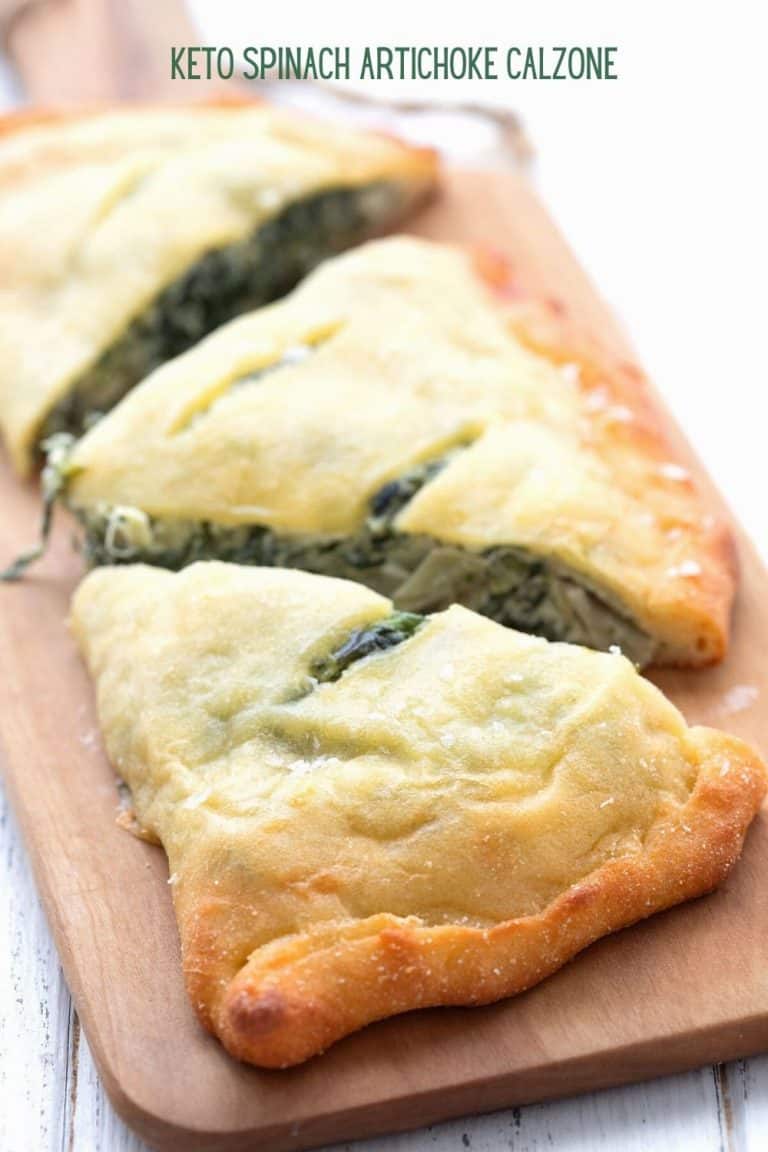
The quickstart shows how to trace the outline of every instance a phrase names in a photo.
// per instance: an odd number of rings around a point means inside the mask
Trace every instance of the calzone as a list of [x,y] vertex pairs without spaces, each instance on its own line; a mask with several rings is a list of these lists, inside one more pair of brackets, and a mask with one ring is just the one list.
[[139,106],[65,115],[19,115],[0,122],[0,424],[17,467],[24,472],[33,464],[38,443],[56,431],[78,432],[163,361],[181,352],[231,316],[281,295],[322,258],[360,241],[400,218],[435,181],[435,156],[380,135],[361,133],[253,103],[226,103],[183,107]]
[[390,601],[359,584],[301,572],[211,563],[194,564],[178,574],[145,566],[102,568],[85,578],[74,598],[72,624],[96,685],[100,720],[109,757],[132,791],[136,819],[144,835],[160,840],[168,856],[189,997],[201,1020],[235,1057],[277,1068],[301,1062],[371,1021],[424,1006],[484,1004],[519,992],[546,977],[598,937],[715,887],[733,864],[765,790],[764,770],[755,752],[735,738],[703,727],[688,728],[679,712],[624,657],[522,635],[457,605],[427,617],[395,610]]
[[70,450],[55,442],[48,479],[84,524],[86,556],[91,564],[143,561],[176,569],[199,558],[285,566],[362,581],[407,611],[432,612],[458,602],[513,628],[605,650],[617,646],[636,663],[695,665],[717,661],[725,652],[734,579],[730,541],[667,443],[643,380],[633,368],[570,349],[545,309],[500,296],[491,265],[474,254],[404,237],[374,242],[324,264],[284,300],[236,320],[149,377]]

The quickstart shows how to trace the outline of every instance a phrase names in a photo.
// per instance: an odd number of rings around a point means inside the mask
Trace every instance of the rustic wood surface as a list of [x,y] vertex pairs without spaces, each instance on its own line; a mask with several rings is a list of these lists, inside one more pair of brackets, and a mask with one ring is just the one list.
[[[182,988],[164,857],[158,849],[139,843],[116,828],[114,783],[100,746],[88,683],[62,622],[78,567],[62,517],[50,555],[25,585],[0,587],[0,667],[13,670],[0,684],[5,772],[89,1049],[58,976],[46,995],[41,1061],[64,1049],[69,1053],[63,1096],[56,1089],[62,1072],[14,1088],[39,1092],[26,1111],[40,1111],[71,1148],[123,1138],[100,1092],[90,1087],[80,1107],[82,1084],[97,1084],[91,1052],[119,1109],[150,1141],[166,1148],[297,1148],[650,1076],[768,1048],[768,972],[764,964],[768,895],[761,878],[768,850],[768,821],[759,819],[737,871],[719,893],[608,939],[525,997],[488,1009],[417,1014],[372,1027],[300,1070],[265,1074],[236,1065],[197,1027]],[[525,181],[513,174],[455,174],[444,197],[418,223],[420,233],[493,243],[506,249],[524,280],[567,301],[590,324],[620,344],[621,337]],[[739,685],[764,690],[763,653],[768,637],[768,599],[762,566],[746,542],[742,541],[743,580],[733,653],[724,668],[701,674],[666,674],[664,682],[692,720],[710,720],[768,745],[767,717],[757,698],[734,710],[727,692]],[[729,1141],[740,1113],[746,1077],[718,1070],[640,1093],[637,1100],[666,1099],[664,1125],[678,1115],[681,1137],[697,1130],[702,1148],[715,1138]],[[0,476],[0,551],[7,556],[29,538],[36,494]],[[504,1129],[513,1147],[536,1147],[531,1110],[481,1121],[474,1140],[493,1146]],[[576,1104],[558,1105],[564,1121],[588,1131],[595,1148],[602,1096]],[[40,981],[51,970],[42,923],[38,923]],[[10,910],[31,904],[16,880]],[[445,1140],[472,1138],[461,1124]],[[485,211],[475,212],[481,190]]]

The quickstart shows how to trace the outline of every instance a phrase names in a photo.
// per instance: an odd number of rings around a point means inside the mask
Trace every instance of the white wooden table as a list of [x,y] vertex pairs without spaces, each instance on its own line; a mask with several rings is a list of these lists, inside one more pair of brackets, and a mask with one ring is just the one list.
[[[764,254],[759,250],[765,195],[756,173],[743,173],[735,209],[733,188],[722,172],[709,171],[703,141],[688,140],[689,154],[659,197],[659,164],[669,163],[661,118],[651,147],[640,132],[628,143],[632,107],[592,108],[599,121],[575,143],[558,111],[540,105],[526,112],[541,153],[538,185],[585,263],[621,316],[632,318],[631,333],[646,362],[726,494],[765,553],[768,535],[764,501],[766,488],[764,399],[766,392]],[[13,816],[0,790],[0,1152],[137,1152],[145,1146],[118,1120],[105,1095],[73,1007],[43,915]],[[475,1118],[359,1145],[364,1152],[486,1150],[581,1152],[760,1152],[768,1147],[768,1056],[621,1089]],[[14,101],[13,83],[0,61],[0,107]],[[725,283],[741,293],[728,310],[712,288]],[[608,134],[615,162],[599,167]],[[727,231],[710,228],[720,212],[728,217]],[[622,117],[622,132],[610,135],[610,116]],[[706,236],[706,265],[700,260]]]

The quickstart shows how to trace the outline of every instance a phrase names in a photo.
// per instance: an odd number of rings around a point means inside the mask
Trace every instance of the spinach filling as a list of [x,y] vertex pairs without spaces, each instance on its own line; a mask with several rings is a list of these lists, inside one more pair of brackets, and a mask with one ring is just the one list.
[[350,665],[373,653],[384,651],[400,644],[413,635],[421,626],[424,621],[424,615],[402,612],[396,612],[364,628],[355,630],[341,646],[313,664],[311,671],[312,677],[320,683],[337,681]]
[[85,528],[84,552],[89,565],[116,564],[143,561],[176,570],[196,561],[214,559],[253,565],[286,567],[358,581],[391,598],[400,612],[428,615],[458,602],[507,626],[558,641],[566,641],[606,651],[615,646],[640,667],[651,662],[656,648],[653,639],[628,617],[624,608],[602,589],[594,588],[582,577],[557,560],[534,555],[524,548],[507,544],[476,552],[423,535],[410,535],[397,531],[394,521],[406,502],[445,465],[449,455],[418,467],[380,489],[370,501],[370,514],[358,533],[344,538],[305,535],[285,536],[261,526],[225,526],[211,523],[154,519],[138,509],[115,506],[75,511]]
[[[85,530],[81,549],[89,566],[143,562],[177,570],[197,561],[218,560],[251,565],[296,568],[317,574],[358,581],[391,599],[401,614],[425,615],[459,603],[506,626],[545,637],[603,650],[617,647],[640,668],[650,663],[656,654],[656,641],[631,619],[619,601],[556,559],[538,556],[523,547],[504,544],[476,552],[426,536],[399,532],[394,521],[410,499],[444,467],[453,452],[418,466],[382,487],[370,500],[368,516],[359,531],[343,538],[312,535],[281,535],[261,525],[228,526],[211,522],[156,518],[133,506],[100,505],[72,509]],[[16,580],[44,551],[55,501],[66,500],[67,483],[74,474],[70,456],[73,438],[61,434],[48,441],[48,462],[43,474],[44,506],[41,544],[0,574],[0,580]],[[306,349],[294,349],[289,355],[306,355]]]
[[319,262],[369,237],[398,215],[404,193],[394,184],[380,182],[357,188],[332,188],[289,204],[246,240],[206,252],[185,274],[164,289],[49,413],[41,429],[39,442],[64,431],[79,436],[98,416],[111,409],[131,389],[159,365],[185,351],[217,327],[241,313],[266,304],[285,294]]

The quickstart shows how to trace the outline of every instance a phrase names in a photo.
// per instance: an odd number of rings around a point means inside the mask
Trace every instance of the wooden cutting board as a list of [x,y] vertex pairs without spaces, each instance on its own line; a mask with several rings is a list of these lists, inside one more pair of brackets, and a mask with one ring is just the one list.
[[[184,993],[165,860],[160,849],[141,843],[116,827],[116,787],[99,740],[90,687],[65,625],[68,601],[80,569],[63,515],[47,560],[21,585],[0,586],[0,720],[3,767],[72,994],[110,1097],[118,1111],[148,1142],[162,1149],[298,1149],[623,1082],[753,1053],[768,1046],[768,884],[768,824],[763,815],[752,828],[742,860],[719,892],[596,944],[555,976],[521,997],[490,1008],[420,1012],[372,1026],[300,1069],[265,1073],[235,1063],[198,1025]],[[445,195],[415,222],[419,235],[493,244],[507,253],[526,284],[561,300],[605,340],[623,349],[623,338],[524,179],[512,174],[458,173],[448,177]],[[763,653],[768,649],[768,581],[752,546],[737,529],[743,572],[732,651],[724,667],[703,673],[668,673],[658,679],[690,720],[728,728],[768,751],[768,686]],[[4,464],[0,470],[0,559],[9,558],[34,537],[38,509],[35,491],[17,484]]]

